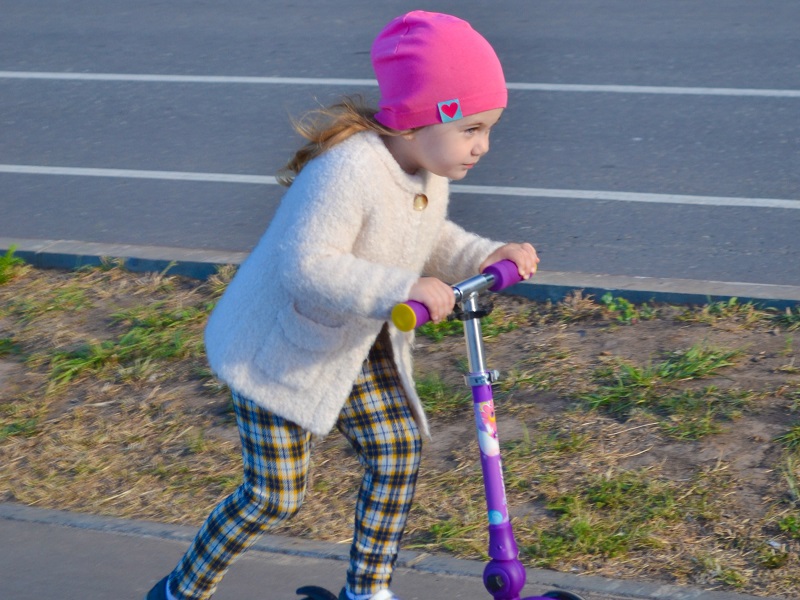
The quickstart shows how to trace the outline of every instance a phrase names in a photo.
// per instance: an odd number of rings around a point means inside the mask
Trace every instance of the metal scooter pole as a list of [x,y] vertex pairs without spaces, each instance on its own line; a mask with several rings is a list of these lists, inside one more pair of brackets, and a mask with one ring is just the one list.
[[497,600],[519,600],[521,591],[525,585],[526,575],[524,567],[518,558],[518,548],[514,537],[507,506],[492,390],[491,384],[497,380],[497,373],[488,371],[485,362],[482,334],[477,294],[473,294],[461,303],[464,316],[464,331],[469,363],[469,373],[466,378],[472,392],[476,428],[478,437],[489,525],[489,555],[491,559],[484,570],[483,579],[487,591]]

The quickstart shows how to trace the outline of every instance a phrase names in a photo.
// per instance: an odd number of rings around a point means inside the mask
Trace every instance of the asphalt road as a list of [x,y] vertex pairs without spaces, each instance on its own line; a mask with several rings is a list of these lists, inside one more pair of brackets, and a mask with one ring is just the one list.
[[[452,195],[452,218],[485,236],[533,241],[548,271],[798,285],[800,270],[800,6],[795,0],[774,0],[768,7],[745,0],[636,2],[617,0],[500,1],[496,2],[428,1],[426,9],[455,13],[467,19],[497,47],[511,87],[509,107],[494,134],[492,151]],[[254,245],[268,223],[283,190],[269,181],[298,142],[288,118],[346,93],[375,94],[368,54],[373,35],[392,17],[418,5],[410,2],[353,0],[297,3],[239,0],[229,2],[88,0],[37,2],[5,0],[0,29],[0,238],[59,239],[152,246],[247,251]],[[187,181],[185,173],[200,175],[206,181]]]

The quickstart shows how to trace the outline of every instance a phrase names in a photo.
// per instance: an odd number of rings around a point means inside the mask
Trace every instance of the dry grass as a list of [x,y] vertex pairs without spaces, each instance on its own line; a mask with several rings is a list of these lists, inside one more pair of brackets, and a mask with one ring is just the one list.
[[[508,495],[522,557],[527,564],[568,571],[733,589],[757,595],[795,597],[800,574],[800,370],[795,366],[798,311],[774,314],[736,303],[701,307],[633,306],[609,297],[600,302],[577,295],[553,307],[501,296],[486,328],[489,365],[504,372],[496,397]],[[31,505],[195,525],[241,480],[238,441],[227,392],[207,371],[200,341],[205,318],[233,270],[203,283],[157,274],[131,274],[115,266],[67,273],[8,264],[1,269],[8,279],[0,288],[0,498]],[[416,502],[406,536],[406,547],[472,558],[484,558],[486,542],[484,501],[471,412],[463,385],[463,342],[454,326],[441,326],[421,334],[416,352],[420,380],[428,382],[434,437],[426,446]],[[349,541],[354,497],[360,475],[355,456],[335,434],[317,444],[305,510],[279,532],[339,542]],[[714,350],[717,363],[703,363]]]

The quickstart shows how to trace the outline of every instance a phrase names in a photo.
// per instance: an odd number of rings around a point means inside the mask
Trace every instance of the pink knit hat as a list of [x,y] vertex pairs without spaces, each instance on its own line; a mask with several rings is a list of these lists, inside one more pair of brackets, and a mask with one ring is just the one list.
[[465,21],[450,15],[420,11],[413,11],[392,20],[374,40],[371,55],[381,94],[378,112],[375,116],[379,123],[396,130],[403,130],[456,120],[483,111],[507,107],[507,92],[503,72],[499,60],[490,44]]

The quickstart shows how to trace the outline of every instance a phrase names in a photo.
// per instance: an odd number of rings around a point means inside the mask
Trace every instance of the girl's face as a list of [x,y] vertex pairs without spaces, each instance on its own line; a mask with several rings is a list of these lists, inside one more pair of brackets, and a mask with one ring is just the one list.
[[[440,176],[455,180],[463,179],[469,171],[489,149],[489,139],[492,127],[498,122],[504,109],[500,108],[474,114],[455,121],[423,127],[399,138],[389,138],[388,147],[402,168],[409,173],[416,173],[420,168]],[[397,144],[391,143],[399,140],[403,142]]]

